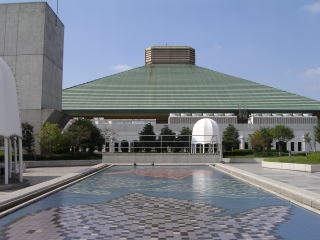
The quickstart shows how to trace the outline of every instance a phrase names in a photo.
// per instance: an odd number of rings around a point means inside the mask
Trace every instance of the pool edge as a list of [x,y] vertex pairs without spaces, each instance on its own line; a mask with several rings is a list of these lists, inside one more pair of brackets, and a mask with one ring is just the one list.
[[74,173],[70,173],[60,177],[55,178],[51,180],[28,187],[5,195],[0,198],[0,218],[1,218],[13,212],[45,197],[69,186],[75,183],[83,180],[99,172],[112,167],[112,164],[101,163],[94,166],[89,167],[80,172]]
[[278,181],[265,177],[259,176],[250,172],[220,163],[212,164],[210,166],[229,175],[269,192],[277,196],[295,204],[306,209],[315,213],[320,214],[320,194],[315,193]]

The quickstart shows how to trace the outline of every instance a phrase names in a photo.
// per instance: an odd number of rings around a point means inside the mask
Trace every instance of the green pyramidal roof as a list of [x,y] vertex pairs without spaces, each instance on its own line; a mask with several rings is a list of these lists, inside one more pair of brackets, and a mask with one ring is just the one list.
[[239,78],[224,74],[218,72],[193,65],[183,64],[151,64],[79,85],[63,90],[62,96],[62,104],[64,112],[72,114],[124,113],[159,113],[186,112],[224,112],[237,111],[240,105],[242,109],[245,109],[252,112],[320,112],[320,102],[308,98]]

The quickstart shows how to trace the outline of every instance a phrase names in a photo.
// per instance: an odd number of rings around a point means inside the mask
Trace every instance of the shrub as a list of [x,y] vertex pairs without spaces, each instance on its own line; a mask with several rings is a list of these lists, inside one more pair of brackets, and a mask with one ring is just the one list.
[[226,151],[229,151],[240,148],[239,147],[240,142],[239,139],[239,131],[231,124],[230,123],[224,131],[223,134],[223,139],[222,143],[223,147]]
[[65,150],[67,143],[67,138],[62,134],[58,124],[55,124],[47,123],[41,128],[40,133],[40,143],[41,147],[48,151],[50,153],[56,153]]
[[192,134],[192,130],[187,127],[183,127],[180,132],[175,141],[174,147],[173,151],[176,152],[182,152],[187,151],[185,152],[190,152],[191,143],[192,137],[191,139]]
[[230,151],[226,151],[222,154],[225,156],[239,156],[252,155],[253,153],[254,152],[250,149],[235,149],[237,150]]
[[143,129],[139,134],[140,135],[139,138],[140,143],[139,146],[147,152],[151,152],[152,148],[156,145],[156,136],[154,132],[154,129],[151,123],[149,123],[145,125]]
[[32,154],[34,151],[34,136],[33,131],[34,127],[28,123],[26,122],[24,123],[22,123],[22,137],[23,135],[22,141],[23,147],[27,152],[28,154]]
[[[56,153],[50,154],[39,155],[29,154],[24,154],[23,158],[27,161],[30,160],[28,161],[56,160],[84,160],[97,159],[101,159],[103,155],[94,153],[86,152],[67,152],[69,153],[54,154]],[[0,160],[4,161],[3,160],[3,156],[0,156]]]
[[100,131],[90,120],[86,119],[78,119],[70,126],[66,132],[66,136],[67,135],[74,150],[81,148],[89,148],[89,152],[93,152],[97,146],[100,150],[102,146],[103,145],[105,140]]
[[274,139],[278,142],[279,148],[279,155],[281,151],[286,151],[286,149],[285,147],[287,142],[294,138],[294,133],[292,129],[288,127],[282,125],[278,125],[271,129],[271,131],[273,138]]
[[174,146],[174,142],[176,137],[176,135],[172,130],[167,127],[169,126],[166,126],[161,129],[160,135],[158,139],[157,146],[157,151],[162,152],[167,152],[167,149],[172,147]]
[[270,150],[273,139],[272,134],[272,130],[269,128],[260,128],[260,129],[249,135],[249,140],[252,147],[255,152],[263,151],[267,151]]
[[129,145],[128,141],[124,140],[122,140],[120,146],[122,152],[129,152]]
[[308,155],[307,154],[307,159],[310,160],[316,161],[320,160],[320,152],[315,152],[317,153],[312,153]]
[[141,152],[142,150],[142,149],[138,140],[134,140],[132,143],[132,151],[135,152]]

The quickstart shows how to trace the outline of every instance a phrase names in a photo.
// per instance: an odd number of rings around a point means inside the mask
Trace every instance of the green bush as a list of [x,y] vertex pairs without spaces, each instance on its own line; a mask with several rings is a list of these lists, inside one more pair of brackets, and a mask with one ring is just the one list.
[[129,152],[129,142],[125,140],[122,140],[120,146],[122,152]]
[[[258,157],[274,157],[279,156],[279,152],[275,150],[268,150],[270,151],[259,152],[255,152],[254,155]],[[284,152],[283,152],[282,151],[281,156],[285,156],[289,154]]]
[[308,155],[307,154],[307,159],[310,160],[315,161],[319,161],[320,159],[320,152],[315,152],[317,153],[312,153]]
[[[27,161],[37,161],[56,160],[82,160],[101,159],[103,155],[94,153],[86,152],[68,152],[70,153],[52,154],[38,155],[28,154],[24,154],[23,159]],[[3,161],[3,156],[0,156],[0,160]]]
[[239,156],[252,155],[253,153],[254,152],[250,149],[235,149],[237,150],[230,151],[226,151],[222,154],[225,156]]

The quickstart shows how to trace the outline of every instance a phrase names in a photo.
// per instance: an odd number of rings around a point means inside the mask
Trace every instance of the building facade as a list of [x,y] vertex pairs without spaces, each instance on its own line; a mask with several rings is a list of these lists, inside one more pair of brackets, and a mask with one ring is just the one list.
[[233,124],[240,132],[240,149],[250,148],[248,136],[262,127],[273,127],[277,125],[284,125],[293,129],[295,136],[287,145],[287,150],[294,152],[309,151],[316,148],[320,149],[319,144],[305,142],[304,135],[308,133],[312,135],[314,127],[317,123],[320,112],[320,102],[315,100],[239,78],[197,66],[195,62],[195,50],[189,47],[157,46],[148,48],[145,52],[145,65],[141,67],[79,85],[63,90],[63,111],[75,118],[82,117],[91,118],[107,137],[107,151],[120,151],[120,141],[125,140],[131,143],[138,139],[138,134],[146,123],[151,123],[154,127],[156,135],[160,133],[161,128],[167,125],[178,134],[183,127],[192,128],[197,121],[203,118],[209,118],[215,120],[220,126],[220,136],[228,124]]
[[[62,112],[62,85],[63,63],[64,37],[64,25],[59,19],[46,2],[35,2],[33,3],[22,3],[0,4],[0,55],[7,63],[13,71],[17,86],[19,106],[21,113],[22,122],[29,122],[34,128],[34,132],[37,137],[42,125],[47,122],[57,123],[64,125],[68,119]],[[36,145],[37,153],[41,149]]]

